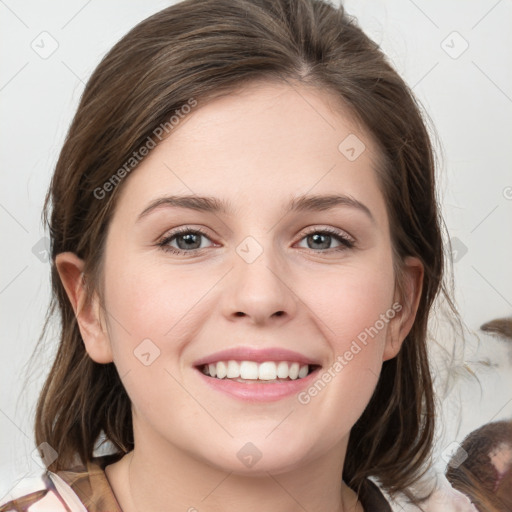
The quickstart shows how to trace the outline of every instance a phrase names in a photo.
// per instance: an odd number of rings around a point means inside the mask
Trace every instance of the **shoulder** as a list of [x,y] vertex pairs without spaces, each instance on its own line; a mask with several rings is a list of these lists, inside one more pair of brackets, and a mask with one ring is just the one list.
[[94,512],[122,512],[106,476],[105,471],[105,467],[119,459],[120,455],[116,454],[97,457],[83,466],[63,471],[59,471],[55,477],[63,484],[63,489],[67,489],[71,488],[73,492],[87,508],[87,511]]
[[[404,494],[397,495],[391,502],[394,510],[402,512],[477,512],[479,511],[472,503],[469,498],[460,492],[453,488],[443,474],[436,474],[435,479],[434,486],[426,499],[421,501],[421,505],[413,505]],[[416,487],[409,489],[416,495],[423,495],[427,494],[426,489],[430,489],[430,485],[421,486],[419,483]]]
[[117,512],[121,511],[106,477],[104,470],[105,466],[115,461],[117,456],[103,456],[97,457],[85,464],[55,473],[48,471],[38,477],[23,480],[21,484],[17,484],[0,502],[0,512]]
[[[0,502],[0,512],[67,512],[71,510],[56,487],[52,477],[49,472],[37,477],[24,478],[15,485]],[[76,508],[71,509],[72,512],[85,510],[85,508]]]

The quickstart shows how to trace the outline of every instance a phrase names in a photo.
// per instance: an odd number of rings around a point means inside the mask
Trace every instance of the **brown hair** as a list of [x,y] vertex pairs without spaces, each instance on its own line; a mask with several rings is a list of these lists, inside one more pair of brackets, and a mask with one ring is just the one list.
[[508,317],[504,318],[500,318],[484,323],[480,328],[481,330],[490,334],[493,334],[506,339],[512,340],[512,317]]
[[454,488],[467,495],[480,512],[508,512],[512,503],[512,490],[510,486],[512,474],[512,468],[508,469],[503,477],[500,476],[492,461],[490,456],[493,450],[504,444],[512,448],[512,421],[501,421],[486,424],[469,434],[464,440],[459,449],[464,451],[467,458],[460,464],[456,463],[460,453],[456,453],[448,465],[446,472],[446,477]]
[[100,200],[95,194],[163,122],[193,97],[200,104],[214,97],[230,93],[255,80],[273,80],[298,83],[333,92],[376,140],[381,154],[379,177],[389,213],[397,283],[400,287],[400,264],[407,255],[418,256],[426,270],[417,317],[397,357],[383,363],[382,373],[370,403],[351,431],[343,478],[355,488],[368,476],[375,476],[389,493],[403,491],[418,479],[430,454],[434,429],[434,399],[426,347],[428,314],[439,289],[448,297],[443,281],[444,260],[440,215],[436,197],[434,154],[421,111],[410,89],[391,66],[380,49],[340,7],[318,0],[186,0],[163,10],[138,24],[111,49],[90,77],[62,148],[45,203],[45,220],[49,225],[51,240],[53,298],[46,321],[58,310],[61,320],[60,347],[37,404],[35,431],[37,444],[48,442],[59,454],[50,468],[54,471],[68,467],[77,456],[83,461],[90,460],[98,437],[103,432],[121,454],[133,449],[131,404],[113,364],[96,364],[86,353],[75,316],[54,264],[57,253],[72,251],[85,261],[84,273],[91,292],[98,287],[104,244],[108,226],[122,182]]

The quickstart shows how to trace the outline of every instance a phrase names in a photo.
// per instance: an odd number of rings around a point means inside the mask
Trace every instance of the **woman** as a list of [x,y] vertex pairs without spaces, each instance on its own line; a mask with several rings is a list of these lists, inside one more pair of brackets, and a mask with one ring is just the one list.
[[[443,289],[444,256],[435,186],[434,158],[427,130],[412,93],[379,49],[343,11],[321,1],[186,0],[155,14],[132,29],[105,57],[89,80],[58,160],[45,209],[52,241],[53,308],[59,310],[62,323],[60,348],[38,402],[35,438],[46,466],[45,489],[4,505],[0,510],[37,510],[38,506],[77,510],[262,510],[383,511],[391,509],[381,489],[391,496],[404,492],[416,504],[423,498],[409,492],[428,464],[434,429],[433,391],[426,349],[426,327],[433,301]],[[96,456],[101,440],[106,440],[113,454]]]

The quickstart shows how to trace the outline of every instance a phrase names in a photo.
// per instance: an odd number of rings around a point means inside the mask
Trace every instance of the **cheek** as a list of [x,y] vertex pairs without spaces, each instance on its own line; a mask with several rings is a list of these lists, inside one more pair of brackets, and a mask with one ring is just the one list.
[[129,332],[130,343],[135,344],[145,338],[163,341],[180,337],[180,333],[191,328],[190,319],[194,317],[194,306],[199,303],[207,290],[213,286],[216,280],[205,272],[175,269],[160,265],[152,265],[147,262],[126,258],[122,268],[111,265],[106,270],[107,279],[105,287],[108,292],[104,298],[114,321],[110,322],[117,331],[124,331],[124,338]]
[[[317,324],[322,331],[323,337],[328,341],[332,357],[328,366],[322,369],[318,377],[310,388],[299,399],[300,403],[317,408],[327,415],[339,410],[340,415],[338,425],[341,430],[354,423],[361,414],[369,401],[377,383],[381,368],[385,341],[392,322],[397,313],[393,307],[394,281],[390,259],[388,265],[384,264],[346,269],[318,282],[319,286],[311,287],[308,297],[308,304],[320,320]],[[304,290],[308,283],[303,282]]]
[[351,341],[359,338],[363,340],[368,329],[373,333],[372,338],[381,339],[385,337],[389,321],[395,314],[393,308],[394,280],[391,263],[381,265],[354,266],[350,268],[345,268],[320,278],[316,278],[314,287],[307,276],[296,282],[301,282],[302,290],[301,295],[321,321],[319,325],[323,324],[325,337],[331,341],[334,349],[344,350]]
[[213,286],[203,281],[201,286],[194,286],[198,278],[176,271],[172,273],[164,268],[157,268],[125,258],[122,266],[106,265],[105,302],[109,318],[109,335],[115,365],[136,412],[148,418],[160,418],[163,413],[162,405],[172,396],[174,406],[182,409],[179,417],[183,420],[191,413],[191,423],[200,412],[186,409],[188,395],[181,391],[173,377],[182,382],[182,376],[175,370],[188,340],[193,339],[197,323],[197,311],[194,307],[205,293],[204,288]]

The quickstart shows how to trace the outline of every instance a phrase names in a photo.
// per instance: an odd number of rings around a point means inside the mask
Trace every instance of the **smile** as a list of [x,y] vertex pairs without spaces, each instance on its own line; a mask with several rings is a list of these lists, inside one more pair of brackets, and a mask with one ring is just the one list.
[[305,378],[317,365],[302,364],[298,362],[278,361],[265,361],[260,363],[255,361],[243,360],[244,361],[228,360],[203,365],[200,369],[207,376],[218,379],[234,379],[238,382],[249,382],[262,381],[267,383],[271,383],[301,379]]
[[196,373],[207,388],[219,392],[228,397],[252,403],[262,403],[276,401],[297,395],[312,384],[317,377],[321,367],[320,365],[307,365],[294,362],[281,361],[277,362],[269,361],[258,363],[254,361],[239,361],[229,360],[195,366]]

